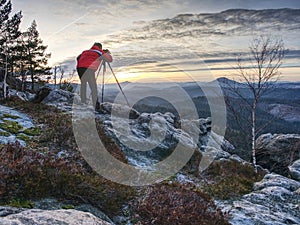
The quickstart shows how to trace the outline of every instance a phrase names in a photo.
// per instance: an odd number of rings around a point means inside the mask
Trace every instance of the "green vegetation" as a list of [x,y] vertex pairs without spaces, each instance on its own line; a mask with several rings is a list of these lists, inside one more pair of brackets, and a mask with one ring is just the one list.
[[0,123],[0,127],[1,129],[13,134],[16,134],[21,132],[24,128],[16,122],[14,121],[7,120],[3,120],[3,121],[4,122]]
[[251,192],[253,187],[253,183],[260,181],[264,177],[265,173],[261,171],[255,172],[253,168],[249,163],[244,165],[235,161],[227,161],[219,161],[213,162],[209,168],[205,171],[204,176],[209,180],[209,184],[204,188],[206,192],[210,194],[214,197],[218,199],[234,199],[242,196]]
[[9,201],[8,201],[5,205],[18,208],[25,208],[32,209],[34,206],[34,202],[27,200],[17,199],[13,199]]
[[0,131],[0,136],[9,137],[10,135],[11,134],[5,131]]
[[191,190],[187,187],[176,185],[156,185],[149,190],[145,197],[139,199],[131,205],[135,213],[132,218],[133,224],[143,224],[147,225],[154,224],[166,225],[173,224],[182,224],[197,225],[201,224],[212,225],[225,225],[229,224],[228,220],[228,216],[225,212],[225,215],[215,206],[211,198],[206,194],[199,191]]
[[0,122],[0,126],[1,130],[0,132],[0,136],[9,137],[11,134],[16,135],[17,139],[25,141],[27,143],[29,143],[31,141],[31,137],[34,136],[39,136],[41,133],[40,129],[36,127],[33,127],[25,129],[24,127],[20,125],[17,121],[12,121],[17,119],[20,117],[13,115],[9,114],[5,113],[7,114],[3,114],[1,117],[2,122]]
[[75,209],[75,206],[71,205],[64,205],[63,204],[62,209]]
[[7,114],[3,114],[0,118],[3,119],[7,118],[14,119],[19,119],[20,117],[15,115]]
[[26,129],[23,131],[21,132],[24,134],[31,136],[37,136],[41,134],[41,132],[39,128],[35,127],[31,127],[31,128]]
[[19,139],[25,141],[26,143],[30,141],[32,139],[30,137],[24,134],[21,133],[16,136],[18,140]]

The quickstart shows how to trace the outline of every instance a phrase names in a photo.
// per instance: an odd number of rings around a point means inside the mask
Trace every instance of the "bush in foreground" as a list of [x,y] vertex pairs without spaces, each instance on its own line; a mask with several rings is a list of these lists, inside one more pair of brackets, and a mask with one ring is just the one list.
[[177,225],[187,225],[185,224],[194,225],[225,225],[229,224],[227,220],[228,214],[224,215],[221,210],[216,207],[210,197],[202,192],[190,190],[184,187],[175,185],[174,186],[164,185],[158,185],[151,188],[146,196],[133,203],[133,211],[135,212],[134,219],[135,224],[141,224],[148,225],[152,224],[163,225],[168,225],[172,224]]
[[0,200],[3,203],[9,203],[17,199],[21,199],[25,200],[32,199],[37,199],[51,197],[68,200],[72,200],[79,203],[88,203],[99,208],[109,215],[119,212],[123,204],[132,199],[135,194],[134,188],[120,185],[107,180],[94,173],[81,159],[67,158],[68,157],[61,158],[50,152],[43,153],[21,147],[17,144],[11,145],[0,146]]

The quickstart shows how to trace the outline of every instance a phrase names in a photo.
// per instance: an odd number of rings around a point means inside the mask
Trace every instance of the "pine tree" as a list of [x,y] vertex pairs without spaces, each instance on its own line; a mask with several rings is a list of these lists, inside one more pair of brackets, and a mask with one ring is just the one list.
[[8,70],[9,68],[13,69],[13,64],[11,54],[12,54],[12,50],[16,43],[16,39],[22,34],[19,30],[19,26],[22,18],[21,11],[15,14],[10,18],[10,15],[12,11],[12,5],[10,0],[9,1],[5,0],[0,0],[0,66],[1,72],[0,70],[0,75],[2,75],[4,82],[3,81],[4,85],[3,89],[4,91],[4,98],[6,95],[6,85],[7,87],[6,81],[8,74]]
[[39,38],[39,33],[37,29],[37,24],[35,20],[34,20],[28,30],[22,34],[24,47],[27,53],[26,54],[26,60],[25,60],[28,67],[28,69],[30,73],[32,86],[32,91],[34,88],[34,84],[36,76],[43,74],[44,74],[51,68],[47,67],[48,58],[50,58],[51,54],[46,54],[45,52],[48,46],[44,45],[42,39]]

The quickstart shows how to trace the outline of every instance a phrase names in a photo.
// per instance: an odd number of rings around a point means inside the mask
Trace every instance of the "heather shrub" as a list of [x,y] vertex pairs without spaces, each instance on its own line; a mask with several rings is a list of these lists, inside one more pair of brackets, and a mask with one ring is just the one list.
[[152,224],[163,225],[167,225],[171,224],[178,225],[187,225],[185,224],[194,225],[224,225],[229,224],[227,220],[228,214],[224,215],[221,210],[216,207],[209,196],[199,191],[195,191],[184,187],[175,185],[171,186],[167,185],[158,185],[151,188],[145,196],[133,203],[133,210],[135,213],[133,217],[134,223],[148,225]]
[[119,212],[123,204],[133,198],[135,192],[133,188],[117,184],[107,180],[94,173],[84,161],[80,158],[76,158],[68,157],[60,158],[56,155],[50,152],[40,152],[24,148],[17,144],[13,145],[6,145],[0,146],[0,200],[4,203],[10,202],[15,199],[38,199],[47,197],[51,197],[72,200],[79,203],[89,203],[101,209],[109,215]]
[[214,197],[220,199],[228,199],[237,198],[252,191],[253,185],[255,182],[259,181],[264,177],[265,173],[262,171],[257,172],[256,174],[253,168],[250,164],[242,164],[236,161],[228,160],[224,160],[222,161],[214,161],[210,166],[204,173],[204,177],[206,177],[209,182],[205,188],[207,193],[210,193]]

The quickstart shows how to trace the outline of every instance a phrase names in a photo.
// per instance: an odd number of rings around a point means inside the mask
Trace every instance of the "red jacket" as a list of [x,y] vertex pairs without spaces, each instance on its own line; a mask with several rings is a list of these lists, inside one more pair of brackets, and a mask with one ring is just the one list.
[[[112,56],[108,53],[106,53],[101,49],[97,46],[95,44],[91,49],[84,51],[77,57],[77,68],[88,68],[96,71],[100,65],[103,57],[107,62],[112,62]],[[102,54],[102,59],[101,57]]]

